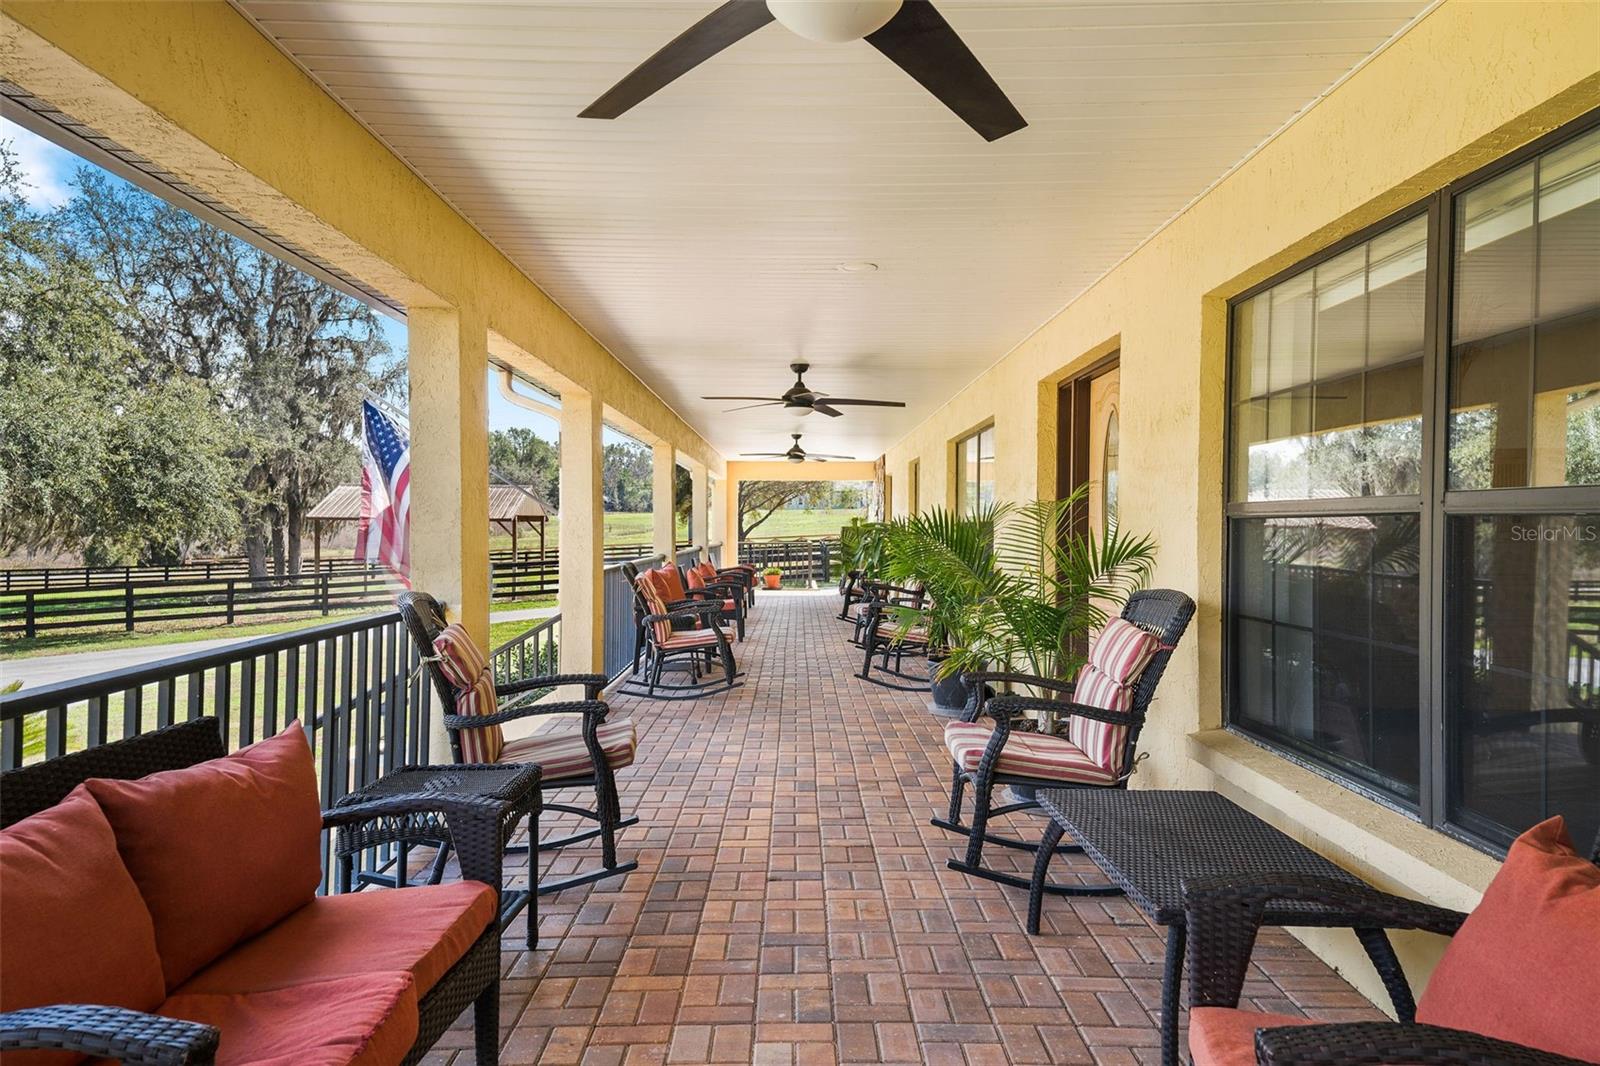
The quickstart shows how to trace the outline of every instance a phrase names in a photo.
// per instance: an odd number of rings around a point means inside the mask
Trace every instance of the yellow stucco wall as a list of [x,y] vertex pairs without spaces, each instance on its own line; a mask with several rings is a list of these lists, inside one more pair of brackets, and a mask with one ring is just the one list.
[[[1469,908],[1496,865],[1485,856],[1218,730],[1221,722],[1224,357],[1227,298],[1600,104],[1600,4],[1449,0],[1416,25],[886,453],[886,467],[898,484],[895,512],[905,513],[909,462],[919,461],[925,508],[949,485],[952,440],[991,418],[996,423],[997,495],[1013,502],[1055,493],[1056,384],[1111,350],[1121,351],[1121,513],[1130,529],[1154,531],[1161,544],[1155,583],[1188,591],[1200,605],[1195,627],[1170,666],[1141,745],[1150,755],[1139,776],[1142,787],[1215,786],[1379,884]],[[1381,988],[1350,940],[1308,934],[1305,938],[1381,1001]],[[1425,974],[1440,945],[1408,943],[1406,947]],[[1003,353],[973,352],[973,365],[988,365]],[[1039,397],[1032,407],[1015,403],[1026,394]]]

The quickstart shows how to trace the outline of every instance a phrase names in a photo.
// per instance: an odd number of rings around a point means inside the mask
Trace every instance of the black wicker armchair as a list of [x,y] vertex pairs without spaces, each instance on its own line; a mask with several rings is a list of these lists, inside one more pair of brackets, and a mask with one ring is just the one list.
[[[623,817],[614,770],[632,762],[636,741],[629,719],[608,720],[609,706],[599,698],[608,680],[600,674],[556,674],[496,683],[497,710],[491,714],[463,715],[456,713],[458,693],[440,665],[433,644],[445,627],[443,611],[437,600],[423,592],[403,592],[398,598],[398,609],[421,655],[445,713],[443,721],[449,733],[454,762],[464,761],[460,736],[464,730],[496,729],[504,723],[531,717],[555,715],[580,715],[576,736],[570,730],[541,733],[506,745],[496,761],[507,763],[528,763],[541,765],[540,791],[592,788],[595,794],[595,808],[544,800],[542,810],[569,813],[596,824],[591,828],[536,843],[537,852],[552,851],[600,838],[601,866],[568,877],[540,880],[537,890],[541,896],[636,870],[637,861],[618,862],[616,832],[638,823],[637,816]],[[526,697],[562,686],[582,686],[585,700],[537,702]],[[581,745],[582,757],[572,758]]]
[[[97,1005],[44,1005],[0,1014],[0,1054],[30,1050],[56,1050],[153,1066],[207,1066],[215,1060],[220,1032],[214,1027],[151,1013]],[[223,757],[225,751],[217,718],[203,717],[131,738],[0,774],[0,793],[4,798],[0,829],[55,805],[80,783],[94,777],[130,780]],[[418,1062],[468,1005],[474,1006],[476,1061],[483,1066],[499,1062],[500,923],[493,922],[419,1001],[419,1033],[405,1061]],[[416,795],[324,811],[324,829],[379,816],[430,814],[443,819],[458,849],[463,877],[502,890],[501,830],[498,811],[461,796]]]
[[[1584,1061],[1458,1028],[1420,1023],[1410,985],[1387,936],[1389,930],[1419,930],[1453,937],[1467,920],[1466,914],[1387,893],[1366,885],[1297,875],[1278,875],[1251,879],[1201,878],[1183,882],[1191,1004],[1191,1043],[1197,1066],[1231,1066],[1236,1061],[1278,1066],[1379,1066],[1394,1063],[1436,1066],[1576,1066]],[[1334,918],[1319,923],[1351,928],[1373,962],[1390,1000],[1395,1022],[1287,1024],[1287,1019],[1238,1010],[1257,933],[1269,909],[1291,901],[1316,904],[1333,912]],[[1254,1034],[1252,1051],[1225,1058],[1209,1045],[1195,1049],[1196,1032],[1230,1027]],[[1600,841],[1597,837],[1590,860],[1600,866]],[[1593,1025],[1597,1017],[1570,1019],[1574,1026]],[[1253,1017],[1265,1023],[1255,1028]]]
[[[723,625],[730,613],[721,591],[705,599],[673,599],[679,580],[676,569],[638,570],[625,566],[633,589],[635,617],[635,649],[633,673],[618,690],[628,694],[667,700],[692,699],[738,685],[739,671]],[[682,682],[662,680],[667,667],[688,671],[688,680]]]
[[[949,860],[950,869],[1020,888],[1036,888],[1030,880],[984,866],[982,852],[985,843],[1037,853],[1039,844],[989,832],[991,819],[1038,808],[1032,794],[1039,788],[1125,788],[1138,760],[1137,743],[1150,705],[1171,654],[1187,628],[1196,607],[1189,597],[1173,590],[1144,590],[1131,595],[1119,617],[1152,634],[1160,645],[1133,683],[1131,708],[1124,713],[1073,702],[1074,684],[1028,675],[983,671],[966,675],[974,693],[959,719],[946,725],[946,739],[953,761],[948,817],[932,819],[932,824],[968,838],[963,858]],[[1065,719],[1075,718],[1123,730],[1120,747],[1109,764],[1101,765],[1068,740],[1053,735],[1017,731],[1016,724],[1026,714],[1043,712]],[[1052,694],[1055,698],[989,694],[1002,687],[1025,687]],[[1097,894],[1098,887],[1044,885],[1051,894]],[[962,822],[963,791],[969,782],[973,790],[972,822]],[[1002,785],[1011,787],[1015,800],[996,806],[992,791]],[[993,719],[993,729],[982,728],[980,718]],[[1056,850],[1073,850],[1070,845],[1059,845]]]

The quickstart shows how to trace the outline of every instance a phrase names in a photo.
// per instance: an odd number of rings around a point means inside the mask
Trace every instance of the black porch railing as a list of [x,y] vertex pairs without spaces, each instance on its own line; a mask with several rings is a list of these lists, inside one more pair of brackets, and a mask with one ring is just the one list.
[[[272,735],[299,720],[311,742],[323,808],[402,765],[428,762],[432,693],[418,669],[420,658],[396,611],[389,611],[84,678],[0,695],[0,770],[60,756],[186,720],[215,715],[230,751]],[[393,858],[387,849],[370,860],[380,864]],[[324,871],[331,869],[324,833]]]
[[494,648],[491,654],[491,664],[496,684],[542,675],[558,673],[561,616],[556,614],[540,620],[523,632]]
[[841,558],[838,537],[813,537],[809,538],[778,538],[742,541],[739,551],[740,561],[764,569],[775,566],[782,571],[784,584],[792,586],[826,585],[832,582]]

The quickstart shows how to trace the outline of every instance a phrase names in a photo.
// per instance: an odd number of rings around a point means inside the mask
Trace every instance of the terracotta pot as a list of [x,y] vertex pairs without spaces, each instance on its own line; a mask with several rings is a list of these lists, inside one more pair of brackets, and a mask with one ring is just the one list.
[[781,574],[763,574],[764,582],[766,588],[775,590],[781,588]]

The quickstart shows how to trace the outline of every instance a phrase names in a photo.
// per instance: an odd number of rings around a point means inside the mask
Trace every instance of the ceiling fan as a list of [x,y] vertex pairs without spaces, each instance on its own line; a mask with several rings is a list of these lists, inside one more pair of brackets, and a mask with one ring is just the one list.
[[825,454],[807,453],[800,445],[801,434],[795,432],[792,436],[794,443],[787,451],[780,453],[742,453],[742,457],[753,458],[785,459],[788,461],[798,463],[808,461],[824,462],[830,460],[854,460],[852,456]]
[[986,140],[991,142],[1023,128],[1028,124],[965,43],[928,0],[728,0],[647,59],[579,114],[582,118],[614,119],[700,64],[774,20],[804,38],[837,44],[863,39],[907,73]]
[[843,406],[862,406],[904,408],[905,402],[832,397],[825,393],[808,388],[803,381],[803,375],[809,368],[809,364],[796,362],[790,365],[796,376],[796,383],[779,397],[729,396],[702,396],[703,401],[753,401],[742,407],[732,408],[730,412],[768,406],[781,406],[805,415],[814,411],[833,417],[839,417],[844,413],[836,408]]

